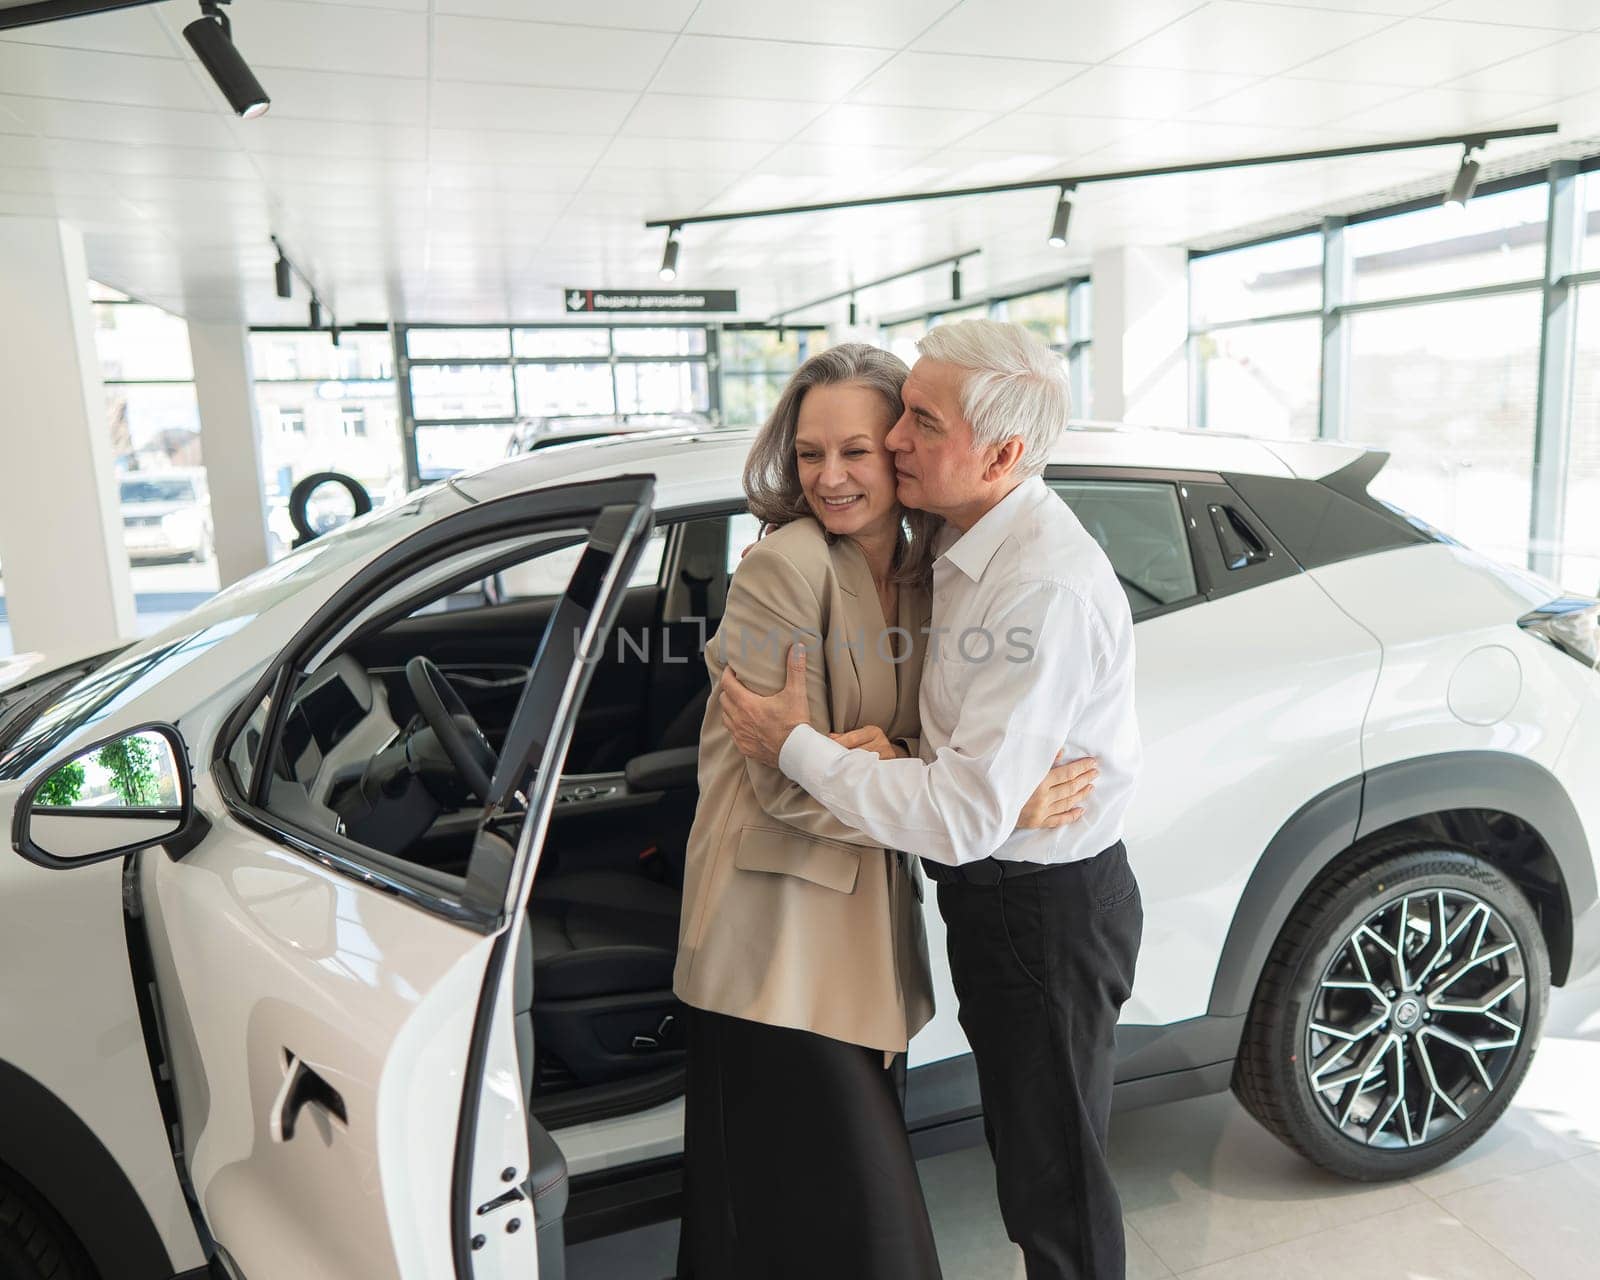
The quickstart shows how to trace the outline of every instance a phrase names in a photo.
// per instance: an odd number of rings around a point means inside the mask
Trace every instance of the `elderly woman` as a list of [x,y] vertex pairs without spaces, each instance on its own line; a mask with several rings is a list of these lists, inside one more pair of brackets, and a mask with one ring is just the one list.
[[[818,1277],[925,1280],[939,1274],[932,1234],[903,1121],[899,1089],[908,1039],[932,1017],[933,1002],[921,911],[923,888],[916,859],[882,847],[836,819],[776,769],[744,760],[730,738],[713,691],[703,723],[699,768],[700,800],[689,843],[675,992],[689,1007],[685,1210],[679,1262],[680,1278]],[[785,684],[785,654],[804,641],[811,724],[836,736],[874,725],[902,744],[918,735],[918,686],[927,635],[934,518],[900,507],[886,435],[902,412],[900,389],[908,370],[897,357],[866,344],[845,344],[814,356],[795,374],[753,447],[744,474],[751,512],[774,529],[750,551],[732,578],[722,626],[706,652],[714,692],[726,665],[750,688],[770,693]],[[1079,816],[1093,773],[1084,762],[1051,770],[1023,814],[1023,826],[1058,826]]]

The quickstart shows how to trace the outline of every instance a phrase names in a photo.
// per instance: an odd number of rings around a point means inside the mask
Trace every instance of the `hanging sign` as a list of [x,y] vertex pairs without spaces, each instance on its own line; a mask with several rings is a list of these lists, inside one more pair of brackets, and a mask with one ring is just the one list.
[[566,313],[625,312],[737,312],[737,290],[616,290],[568,288],[564,292]]

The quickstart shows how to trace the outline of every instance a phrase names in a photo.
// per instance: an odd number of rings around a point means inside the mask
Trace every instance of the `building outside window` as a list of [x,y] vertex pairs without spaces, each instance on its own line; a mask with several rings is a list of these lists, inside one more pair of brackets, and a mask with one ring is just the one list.
[[129,557],[138,632],[146,635],[205,600],[218,589],[212,514],[201,447],[200,425],[186,321],[98,284],[90,292],[118,492],[124,547]]
[[721,365],[723,423],[733,426],[760,425],[766,421],[788,381],[806,357],[803,349],[817,335],[801,330],[752,329],[746,330],[724,328],[719,338]]
[[[387,331],[345,331],[336,348],[326,332],[303,330],[256,330],[250,335],[271,556],[275,559],[291,548],[296,537],[287,509],[294,484],[317,471],[336,471],[352,476],[366,488],[377,506],[404,494],[407,486],[391,337]],[[334,508],[313,513],[320,521],[332,523],[349,516],[349,500],[341,495]]]

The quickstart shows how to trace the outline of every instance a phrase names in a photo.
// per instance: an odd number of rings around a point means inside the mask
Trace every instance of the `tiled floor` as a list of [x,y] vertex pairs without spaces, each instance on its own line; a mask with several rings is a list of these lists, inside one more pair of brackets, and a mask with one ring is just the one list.
[[[1225,1095],[1120,1115],[1113,1129],[1113,1157],[1125,1206],[1130,1280],[1179,1276],[1205,1280],[1279,1280],[1286,1277],[1358,1276],[1359,1280],[1587,1280],[1600,1275],[1600,980],[1555,993],[1542,1046],[1516,1101],[1489,1135],[1452,1163],[1424,1177],[1393,1184],[1355,1184],[1324,1174],[1282,1147]],[[1000,1223],[987,1150],[973,1149],[930,1159],[920,1165],[946,1280],[1023,1280],[1022,1266]],[[570,1280],[659,1280],[671,1274],[677,1225],[664,1225],[573,1248],[569,1260]]]

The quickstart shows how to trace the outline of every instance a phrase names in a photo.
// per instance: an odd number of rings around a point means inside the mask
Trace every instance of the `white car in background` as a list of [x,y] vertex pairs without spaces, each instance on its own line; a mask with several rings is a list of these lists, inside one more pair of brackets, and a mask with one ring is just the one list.
[[[753,529],[738,487],[748,433],[642,435],[532,454],[432,487],[321,538],[135,646],[63,669],[33,668],[0,695],[0,802],[16,853],[0,860],[0,1253],[15,1276],[138,1280],[221,1274],[253,1280],[561,1276],[563,1244],[676,1213],[683,1061],[670,978],[706,677],[697,653]],[[1449,1160],[1492,1125],[1524,1078],[1551,987],[1588,973],[1600,958],[1595,849],[1600,840],[1600,604],[1474,554],[1368,496],[1382,453],[1201,434],[1083,427],[1065,435],[1046,478],[1108,551],[1136,616],[1139,710],[1148,763],[1126,840],[1143,888],[1146,922],[1137,983],[1119,1031],[1119,1107],[1233,1088],[1263,1124],[1310,1159],[1353,1179],[1402,1178]],[[924,1152],[982,1139],[976,1087],[930,895],[927,920],[940,1008],[911,1046],[906,1120]]]
[[213,536],[205,469],[201,468],[180,468],[156,472],[126,473],[119,478],[119,494],[125,545],[131,561],[179,560],[206,562],[213,556]]

